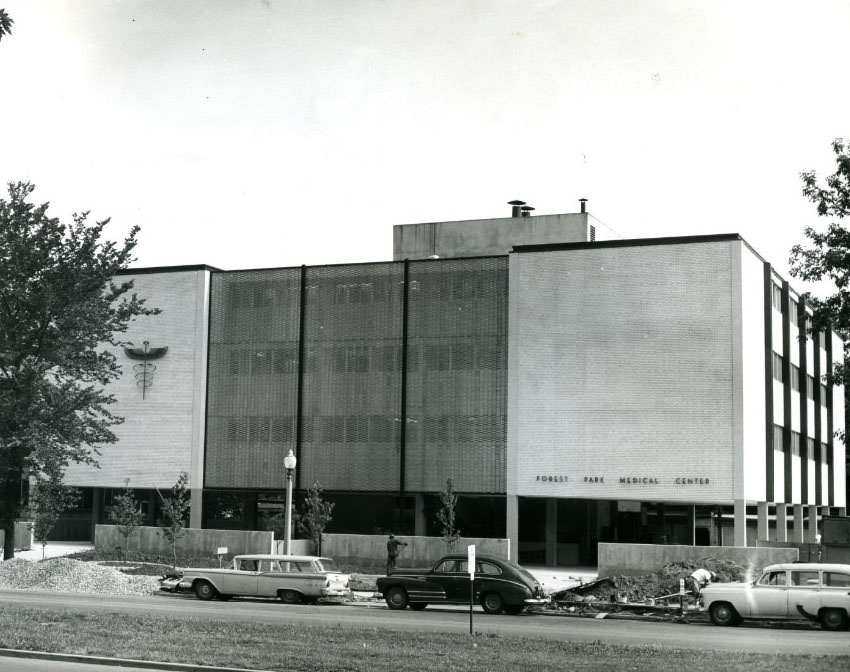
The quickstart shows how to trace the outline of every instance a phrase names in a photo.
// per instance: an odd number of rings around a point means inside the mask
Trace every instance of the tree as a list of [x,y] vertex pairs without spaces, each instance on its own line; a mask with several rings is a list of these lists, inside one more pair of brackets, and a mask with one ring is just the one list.
[[[850,339],[850,232],[845,226],[845,222],[850,216],[850,147],[840,138],[831,143],[837,166],[836,172],[825,179],[825,184],[821,185],[815,171],[802,172],[803,195],[814,204],[820,217],[834,218],[823,233],[811,227],[806,227],[805,235],[810,242],[810,246],[796,245],[792,248],[790,259],[792,276],[809,282],[832,281],[837,291],[823,299],[808,297],[813,306],[812,330],[817,331],[829,325],[845,341],[844,361],[838,364],[829,373],[837,384],[844,384],[846,411],[850,411],[850,368],[848,362]],[[847,472],[850,477],[850,455],[847,455]],[[846,443],[846,434],[840,433],[839,438]]]
[[335,504],[323,500],[323,492],[318,481],[314,481],[302,503],[301,511],[296,518],[298,530],[313,542],[317,554],[321,556],[321,537],[332,517],[332,512]]
[[446,489],[440,493],[441,508],[437,511],[436,518],[440,525],[442,538],[450,550],[454,548],[454,546],[461,535],[460,530],[456,529],[455,524],[457,497],[453,492],[453,486],[452,479],[447,479]]
[[96,464],[97,446],[117,441],[111,428],[123,420],[108,411],[115,397],[106,391],[106,385],[121,374],[116,358],[105,346],[120,346],[118,338],[136,315],[157,313],[144,307],[144,302],[131,293],[132,282],[115,283],[112,278],[132,261],[138,227],[133,228],[122,244],[100,240],[108,219],[88,226],[87,213],[75,214],[71,225],[47,216],[48,203],[37,206],[26,201],[35,188],[31,183],[9,183],[9,199],[0,199],[0,519],[5,533],[4,558],[14,557],[12,533],[25,474],[42,472],[59,473],[71,462]]
[[11,34],[11,28],[14,22],[9,16],[5,9],[0,8],[0,40],[2,40],[3,36]]
[[164,497],[160,495],[162,500],[161,509],[162,514],[159,524],[161,532],[171,546],[173,557],[173,567],[177,568],[176,549],[176,542],[185,535],[185,528],[186,516],[190,506],[190,502],[188,490],[188,473],[184,471],[179,474],[177,482],[171,489],[171,496]]
[[113,506],[109,508],[108,517],[118,528],[119,533],[123,538],[123,556],[126,561],[129,536],[141,525],[144,519],[144,515],[132,489],[129,488],[129,479],[126,480],[124,492],[115,497]]
[[62,512],[75,506],[79,500],[79,491],[64,484],[60,478],[41,475],[36,479],[30,495],[30,511],[33,518],[33,538],[42,544],[42,560],[44,557],[44,549],[51,534]]

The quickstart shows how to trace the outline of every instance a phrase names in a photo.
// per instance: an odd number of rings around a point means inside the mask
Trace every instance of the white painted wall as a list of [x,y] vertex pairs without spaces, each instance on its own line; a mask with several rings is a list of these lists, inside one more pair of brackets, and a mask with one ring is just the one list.
[[766,494],[766,469],[765,448],[767,439],[765,425],[765,360],[764,345],[765,329],[764,262],[746,245],[741,244],[738,250],[741,259],[742,331],[741,335],[743,403],[743,498],[750,501],[764,501]]

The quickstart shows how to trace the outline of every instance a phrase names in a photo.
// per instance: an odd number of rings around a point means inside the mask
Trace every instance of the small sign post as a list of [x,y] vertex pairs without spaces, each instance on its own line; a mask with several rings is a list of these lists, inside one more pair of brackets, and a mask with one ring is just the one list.
[[470,597],[469,602],[469,630],[471,636],[473,633],[473,613],[474,591],[474,578],[476,557],[475,550],[475,545],[468,545],[468,567],[470,578],[470,589],[469,593]]
[[217,554],[219,561],[220,568],[221,568],[222,562],[222,556],[226,555],[228,552],[228,547],[219,547],[218,546],[216,555]]

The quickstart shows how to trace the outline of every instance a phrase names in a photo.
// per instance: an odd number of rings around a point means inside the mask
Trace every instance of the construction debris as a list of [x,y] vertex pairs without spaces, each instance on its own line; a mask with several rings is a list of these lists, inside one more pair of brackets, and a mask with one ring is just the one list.
[[622,575],[603,577],[595,581],[554,593],[552,597],[554,602],[597,602],[646,603],[660,597],[678,593],[680,579],[686,579],[695,569],[704,568],[715,573],[719,582],[734,582],[745,581],[756,570],[738,565],[728,560],[708,556],[694,561],[679,561],[668,563],[659,571],[638,576],[628,576]]

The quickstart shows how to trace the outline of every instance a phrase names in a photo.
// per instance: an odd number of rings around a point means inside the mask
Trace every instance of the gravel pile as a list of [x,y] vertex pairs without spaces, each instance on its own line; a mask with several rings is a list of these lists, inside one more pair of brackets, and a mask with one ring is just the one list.
[[117,595],[149,595],[159,591],[158,577],[126,575],[117,569],[100,565],[92,562],[84,562],[61,557],[35,562],[16,558],[0,563],[0,589],[28,589],[65,592],[95,593]]

